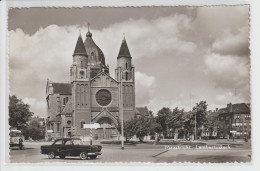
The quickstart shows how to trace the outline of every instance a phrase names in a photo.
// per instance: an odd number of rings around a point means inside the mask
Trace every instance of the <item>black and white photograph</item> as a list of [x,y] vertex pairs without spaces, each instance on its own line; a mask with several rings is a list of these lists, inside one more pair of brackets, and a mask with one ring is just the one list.
[[79,8],[47,7],[8,8],[8,29],[7,34],[9,91],[8,95],[9,153],[9,163],[64,163],[68,164],[103,163],[173,163],[177,162],[212,163],[250,163],[252,159],[252,139],[250,79],[250,5],[190,6],[110,7],[90,7],[86,6]]

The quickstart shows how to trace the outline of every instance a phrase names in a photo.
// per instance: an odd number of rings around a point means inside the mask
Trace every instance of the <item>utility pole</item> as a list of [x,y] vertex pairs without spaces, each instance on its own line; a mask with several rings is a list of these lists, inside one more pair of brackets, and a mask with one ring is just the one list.
[[196,111],[198,110],[195,110],[195,132],[194,130],[195,133],[194,140],[196,140]]
[[123,123],[124,125],[123,120],[123,95],[122,91],[123,93],[122,87],[123,89],[122,80],[122,72],[121,70],[120,79],[120,106],[119,111],[122,111],[120,112],[121,116],[121,149],[124,150],[124,134]]

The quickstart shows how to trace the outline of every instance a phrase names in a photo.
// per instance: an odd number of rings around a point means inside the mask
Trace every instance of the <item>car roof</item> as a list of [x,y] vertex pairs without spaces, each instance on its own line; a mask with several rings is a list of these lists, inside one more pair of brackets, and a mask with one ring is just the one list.
[[55,141],[62,140],[80,140],[80,138],[58,138],[60,139],[56,139]]

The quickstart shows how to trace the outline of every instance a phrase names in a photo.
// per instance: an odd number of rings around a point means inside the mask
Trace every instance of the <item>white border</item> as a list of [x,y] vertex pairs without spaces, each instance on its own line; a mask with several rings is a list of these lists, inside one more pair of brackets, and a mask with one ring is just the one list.
[[[148,170],[170,169],[199,170],[220,170],[224,169],[233,170],[233,169],[237,171],[250,169],[251,170],[260,170],[260,166],[259,163],[260,159],[259,155],[260,151],[260,140],[257,131],[259,130],[260,112],[260,105],[257,104],[260,102],[259,93],[260,95],[260,80],[259,76],[260,70],[260,31],[259,18],[256,17],[260,15],[260,0],[253,0],[249,2],[248,0],[196,0],[149,0],[96,0],[74,1],[39,1],[10,1],[8,2],[2,1],[0,5],[1,32],[0,47],[0,83],[1,95],[0,100],[1,120],[1,152],[0,156],[1,162],[1,170],[45,170],[64,170],[64,171],[77,169],[82,170],[86,165],[81,167],[77,165],[60,163],[50,167],[45,164],[26,164],[6,164],[7,161],[5,157],[6,151],[9,152],[5,144],[8,140],[8,134],[6,134],[6,128],[8,128],[8,122],[6,114],[7,113],[8,95],[8,81],[7,62],[8,64],[6,47],[7,13],[7,7],[74,7],[91,6],[114,7],[121,7],[132,6],[136,7],[141,6],[182,6],[186,5],[191,6],[232,5],[251,4],[251,8],[250,12],[251,18],[250,47],[251,51],[251,102],[253,119],[252,120],[252,135],[253,139],[252,144],[253,153],[252,164],[244,164],[232,163],[232,168],[228,162],[225,166],[220,166],[224,164],[211,164],[206,166],[203,164],[189,163],[187,167],[187,163],[175,163],[174,166],[167,164],[167,166],[157,165],[153,163],[147,164],[140,163],[134,164],[124,164],[132,167],[117,167],[121,164],[105,164],[97,168],[94,164],[90,164],[87,169],[93,170],[100,169],[108,171],[109,170],[121,170],[122,168],[126,171],[136,169],[150,169]],[[4,133],[7,141],[3,141],[3,137]],[[68,165],[70,166],[63,166]]]
[[22,2],[20,1],[15,1],[9,0],[7,4],[9,8],[10,7],[53,7],[76,7],[89,6],[116,7],[125,7],[130,6],[134,7],[143,6],[189,6],[220,5],[232,5],[249,4],[249,0],[72,0],[74,1],[68,0],[44,0],[46,1],[40,0],[27,0]]

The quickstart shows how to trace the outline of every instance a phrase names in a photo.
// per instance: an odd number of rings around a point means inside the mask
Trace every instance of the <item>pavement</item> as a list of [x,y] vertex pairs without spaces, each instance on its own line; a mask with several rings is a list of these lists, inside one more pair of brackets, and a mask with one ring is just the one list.
[[[192,147],[181,145],[167,146],[163,145],[147,144],[126,145],[124,150],[122,150],[120,145],[102,144],[102,154],[92,161],[91,159],[85,160],[80,160],[79,157],[67,157],[64,159],[60,159],[58,156],[54,159],[48,159],[47,155],[40,154],[40,145],[48,145],[52,142],[24,142],[25,148],[26,149],[22,150],[15,148],[10,149],[9,156],[10,163],[78,163],[100,163],[123,162],[143,162],[162,163],[185,162],[216,163],[235,162],[251,162],[251,145],[250,141],[245,143],[243,140],[234,140],[236,141],[228,140],[210,140],[208,141],[197,141],[207,144],[202,146]],[[94,144],[100,144],[100,141],[95,141]]]

